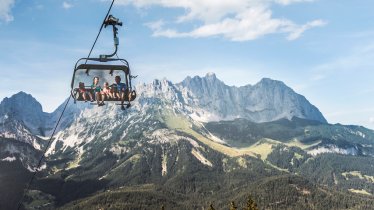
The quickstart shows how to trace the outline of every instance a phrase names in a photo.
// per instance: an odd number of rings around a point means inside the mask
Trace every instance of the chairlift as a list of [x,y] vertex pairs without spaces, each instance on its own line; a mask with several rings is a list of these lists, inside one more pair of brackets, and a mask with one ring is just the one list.
[[98,58],[81,58],[76,62],[71,83],[71,95],[73,98],[75,103],[80,102],[97,101],[98,106],[103,105],[102,102],[120,102],[121,108],[125,109],[123,105],[130,106],[130,102],[136,98],[136,93],[132,86],[132,79],[135,78],[131,73],[129,63],[124,59],[118,58],[112,58],[115,54],[116,56],[119,43],[117,35],[118,34],[118,30],[116,26],[122,26],[122,23],[116,18],[111,15],[103,23],[105,27],[111,25],[113,28],[115,51],[109,55],[102,55]]

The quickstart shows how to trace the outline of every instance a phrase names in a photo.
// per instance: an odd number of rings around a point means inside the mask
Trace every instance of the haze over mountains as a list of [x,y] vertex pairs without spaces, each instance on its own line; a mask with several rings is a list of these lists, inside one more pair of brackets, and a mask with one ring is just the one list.
[[[205,205],[206,199],[215,201],[219,209],[224,209],[228,198],[242,200],[250,193],[255,197],[259,205],[269,209],[276,208],[285,209],[291,205],[297,208],[342,208],[346,206],[361,208],[374,204],[374,170],[371,163],[374,159],[374,131],[357,126],[330,125],[317,108],[304,97],[296,93],[282,82],[264,78],[256,84],[239,87],[227,86],[212,73],[202,77],[188,77],[180,83],[174,84],[166,80],[155,80],[151,83],[137,86],[138,97],[131,108],[123,112],[114,103],[102,107],[92,106],[87,103],[69,104],[34,185],[25,204],[28,208],[45,207],[73,208],[74,204],[88,209],[103,207],[104,203],[93,204],[92,200],[111,199],[112,206],[127,208],[135,207],[140,204],[155,207],[161,203],[171,208],[200,208]],[[62,110],[62,105],[52,113],[44,113],[39,103],[31,95],[21,92],[0,102],[0,174],[3,180],[11,180],[16,176],[17,184],[4,185],[2,189],[9,190],[8,197],[16,201],[30,172],[34,171],[42,150]],[[133,199],[134,203],[121,203],[119,196]]]

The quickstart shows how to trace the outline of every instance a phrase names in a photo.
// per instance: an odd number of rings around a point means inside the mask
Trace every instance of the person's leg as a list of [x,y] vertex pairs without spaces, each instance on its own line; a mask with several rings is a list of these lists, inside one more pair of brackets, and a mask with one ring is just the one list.
[[131,97],[131,92],[128,92],[128,103],[126,107],[127,108],[131,107],[131,104],[130,104],[132,96]]
[[122,110],[125,110],[124,103],[125,96],[124,98],[125,95],[123,91],[120,92],[121,107]]
[[94,101],[93,96],[91,92],[88,92],[89,97],[91,102],[93,102]]
[[125,92],[121,91],[120,94],[121,104],[123,105],[124,104],[125,96]]
[[100,105],[100,96],[99,92],[95,92],[95,97],[98,105]]
[[87,97],[85,92],[82,92],[81,94],[84,101],[86,102],[87,101]]
[[104,101],[106,97],[106,96],[105,92],[104,94],[101,94],[101,103],[104,104]]

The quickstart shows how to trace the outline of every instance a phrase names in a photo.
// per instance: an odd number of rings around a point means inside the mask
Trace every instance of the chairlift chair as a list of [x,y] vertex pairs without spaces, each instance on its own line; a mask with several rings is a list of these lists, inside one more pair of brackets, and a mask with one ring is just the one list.
[[[98,77],[100,81],[101,88],[104,82],[108,82],[110,88],[115,88],[115,77],[120,76],[122,82],[126,84],[127,89],[125,92],[125,96],[124,101],[127,102],[133,101],[136,97],[136,93],[132,86],[132,80],[133,76],[131,74],[128,62],[124,59],[119,59],[109,58],[104,60],[99,58],[82,58],[77,61],[75,66],[71,84],[71,94],[75,102],[78,101],[85,101],[79,91],[79,83],[83,82],[85,85],[85,90],[91,93],[94,97],[94,91],[91,86],[93,81],[94,77]],[[112,101],[119,102],[122,100],[119,98],[105,98],[104,101]],[[129,97],[129,93],[131,93],[131,97]]]

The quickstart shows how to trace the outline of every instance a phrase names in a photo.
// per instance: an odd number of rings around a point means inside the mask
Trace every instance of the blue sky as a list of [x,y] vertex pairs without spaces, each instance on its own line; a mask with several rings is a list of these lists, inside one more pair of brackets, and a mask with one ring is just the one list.
[[[317,106],[330,123],[356,124],[374,128],[374,90],[373,82],[374,74],[374,24],[373,1],[307,0],[187,0],[180,1],[169,0],[117,0],[111,13],[123,21],[125,26],[120,29],[120,42],[119,55],[130,62],[133,73],[139,75],[135,83],[149,82],[156,78],[166,78],[176,83],[188,76],[203,76],[209,72],[215,72],[217,77],[229,85],[239,85],[254,84],[264,77],[283,81],[297,92],[303,95],[313,104]],[[51,112],[68,96],[73,67],[77,59],[87,55],[110,2],[105,0],[1,0],[0,5],[0,98],[8,97],[17,92],[22,90],[31,94],[42,103],[45,111]],[[112,51],[111,31],[107,29],[101,36],[93,55]]]

